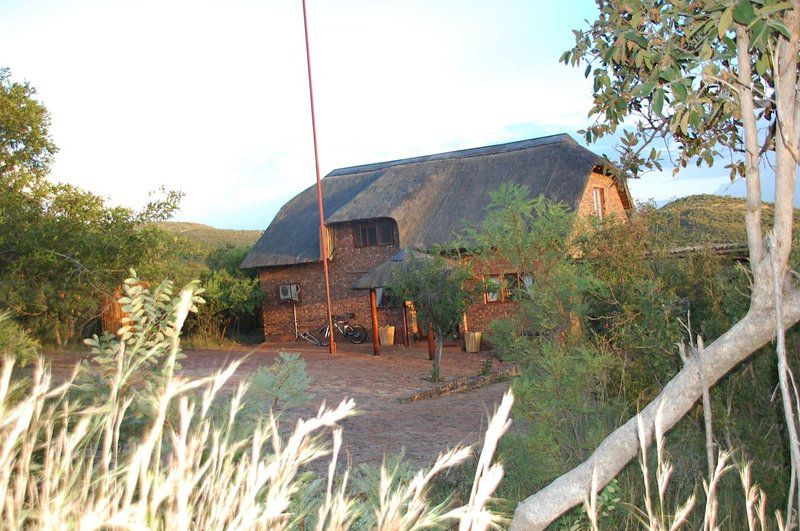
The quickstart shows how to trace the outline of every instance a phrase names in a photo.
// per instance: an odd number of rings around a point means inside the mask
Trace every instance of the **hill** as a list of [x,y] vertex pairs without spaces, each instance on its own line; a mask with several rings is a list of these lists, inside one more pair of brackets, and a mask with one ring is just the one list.
[[193,243],[206,254],[218,249],[229,247],[251,247],[261,235],[261,231],[255,230],[218,229],[204,224],[187,222],[164,221],[155,223],[159,228],[171,234],[180,236]]
[[[681,198],[664,205],[655,212],[658,222],[668,226],[670,221],[677,221],[681,229],[675,237],[676,243],[696,243],[700,242],[717,243],[743,243],[747,241],[744,222],[745,202],[744,198],[737,198],[705,194]],[[765,226],[770,226],[774,218],[774,204],[764,202],[762,210],[762,216]],[[800,213],[796,209],[795,220],[795,233],[800,227]]]

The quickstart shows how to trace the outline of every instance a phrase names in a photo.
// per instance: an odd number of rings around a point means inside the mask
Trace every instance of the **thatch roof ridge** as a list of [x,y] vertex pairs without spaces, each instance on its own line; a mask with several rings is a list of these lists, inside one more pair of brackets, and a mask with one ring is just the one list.
[[[340,168],[333,170],[324,178],[337,177],[358,173],[371,172],[400,165],[415,164],[439,160],[449,160],[505,153],[561,142],[569,142],[581,147],[569,134],[561,133],[536,138],[506,143],[494,144],[480,147],[455,150],[427,155],[366,164]],[[592,155],[597,156],[587,149]]]

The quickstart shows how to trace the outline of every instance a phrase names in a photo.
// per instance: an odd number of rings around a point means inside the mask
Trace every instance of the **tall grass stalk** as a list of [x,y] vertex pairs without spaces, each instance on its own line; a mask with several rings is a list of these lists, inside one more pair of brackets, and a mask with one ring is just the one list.
[[[169,530],[208,529],[282,529],[314,523],[317,529],[347,529],[363,511],[361,500],[347,493],[348,471],[336,471],[343,438],[340,423],[356,411],[353,400],[344,400],[336,407],[321,406],[314,417],[298,421],[287,437],[280,436],[277,418],[269,412],[257,425],[251,436],[238,437],[233,433],[248,384],[242,382],[233,392],[226,418],[214,420],[211,407],[238,366],[237,362],[204,378],[185,378],[173,370],[179,350],[179,331],[192,305],[191,289],[181,293],[172,318],[176,326],[165,352],[163,377],[154,389],[152,415],[141,435],[124,440],[121,429],[129,413],[132,399],[123,393],[129,371],[124,341],[115,346],[115,371],[107,375],[110,392],[106,403],[87,405],[69,396],[75,376],[55,386],[50,371],[39,359],[27,390],[17,402],[21,384],[12,380],[13,360],[6,357],[0,370],[0,514],[5,528],[43,529],[154,528]],[[502,467],[490,463],[499,438],[508,428],[512,396],[508,393],[490,424],[469,504],[455,509],[431,503],[426,496],[429,482],[437,474],[464,461],[471,453],[470,448],[456,448],[439,457],[430,469],[418,472],[408,484],[392,483],[390,471],[381,470],[380,504],[375,510],[376,529],[390,530],[445,526],[458,522],[461,529],[481,530],[500,522],[485,506],[502,476]],[[325,492],[316,509],[303,514],[294,512],[292,502],[304,497],[308,483],[302,477],[311,462],[331,455]]]

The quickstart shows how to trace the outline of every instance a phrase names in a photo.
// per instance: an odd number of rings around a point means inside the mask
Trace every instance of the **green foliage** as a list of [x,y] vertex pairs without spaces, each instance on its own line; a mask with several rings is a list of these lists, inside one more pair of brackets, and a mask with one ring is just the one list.
[[218,271],[222,270],[226,271],[232,275],[239,275],[243,274],[251,278],[257,278],[257,270],[241,270],[240,265],[249,252],[252,246],[244,246],[226,246],[214,250],[206,257],[205,262],[208,268],[212,271]]
[[409,265],[405,270],[397,272],[387,290],[391,296],[401,300],[413,301],[419,323],[430,323],[433,327],[436,346],[436,353],[430,378],[432,382],[439,381],[441,356],[444,337],[456,328],[475,294],[475,290],[467,287],[472,275],[466,267],[454,261],[447,261],[438,255],[422,260],[416,258],[412,255],[409,259]]
[[224,340],[232,324],[238,326],[243,321],[250,319],[260,310],[265,294],[255,273],[251,271],[243,271],[238,267],[249,248],[224,248],[214,252],[207,257],[206,261],[211,270],[204,273],[201,278],[205,289],[205,297],[207,304],[204,311],[197,315],[190,327],[194,343],[200,341],[210,344],[218,343]]
[[[513,270],[528,272],[532,277],[531,289],[520,299],[517,315],[493,323],[490,339],[502,358],[521,362],[522,374],[512,382],[516,397],[515,416],[520,427],[502,441],[502,452],[508,469],[501,493],[512,502],[545,485],[565,471],[582,462],[623,416],[634,414],[641,403],[652,398],[682,366],[675,344],[700,334],[708,344],[741,318],[749,307],[749,279],[744,268],[708,252],[677,259],[666,252],[673,247],[690,243],[695,226],[686,219],[700,220],[702,215],[693,213],[688,199],[678,215],[644,206],[626,224],[613,219],[569,232],[561,216],[544,216],[535,224],[534,208],[546,211],[556,206],[539,206],[522,195],[505,193],[509,214],[490,212],[489,219],[502,220],[486,234],[502,234],[504,222],[512,232],[521,211],[529,218],[530,233],[561,234],[563,239],[548,244],[526,236],[504,240],[486,237],[487,244],[494,241],[504,245],[482,245],[479,260],[510,262],[517,257],[530,263],[509,263]],[[777,381],[769,356],[755,357],[718,383],[712,391],[714,432],[746,457],[762,465],[754,473],[756,480],[779,504],[786,492],[787,458],[780,437],[765,438],[763,434],[782,431],[781,407],[770,400]],[[680,473],[673,481],[683,493],[696,488],[692,478],[700,477],[706,468],[701,409],[696,410],[670,433],[672,444],[683,450],[673,460]],[[739,226],[707,219],[703,241],[722,241]],[[619,494],[634,506],[641,502],[635,470],[631,481],[621,476],[620,484],[634,487]],[[517,240],[529,247],[522,253],[512,247]],[[698,199],[703,213],[707,201]],[[503,203],[494,203],[493,208],[504,209]]]
[[519,405],[515,410],[515,417],[525,429],[507,435],[503,443],[505,457],[512,465],[508,467],[504,491],[515,498],[541,488],[564,470],[579,464],[602,439],[613,425],[616,411],[606,392],[610,369],[616,363],[610,353],[588,343],[567,346],[556,343],[531,343],[515,357],[522,363],[522,374],[513,380],[512,386]]
[[[238,401],[238,421],[231,434],[237,439],[244,439],[251,436],[266,416],[273,415],[277,416],[282,412],[305,405],[313,398],[309,391],[313,379],[307,371],[306,363],[299,354],[282,352],[272,365],[260,367],[247,379],[244,393]],[[228,416],[235,398],[234,396],[224,396],[211,407],[210,417],[221,423]],[[308,488],[312,487],[315,481],[310,481]]]
[[[608,524],[609,520],[615,517],[619,512],[621,505],[620,490],[619,481],[615,478],[604,488],[597,494],[597,512],[598,522],[601,528],[611,528],[612,524]],[[554,523],[554,528],[560,531],[580,531],[591,528],[590,520],[585,506],[580,506],[564,516]]]
[[491,373],[492,365],[493,367],[492,359],[487,356],[481,363],[479,371],[479,376],[487,376]]
[[376,521],[376,511],[381,507],[381,487],[382,483],[393,489],[406,489],[416,473],[415,469],[404,460],[406,454],[402,451],[384,457],[383,463],[379,466],[372,464],[360,464],[353,471],[351,489],[353,494],[363,499],[363,510],[352,529],[375,529]]
[[[240,274],[239,265],[260,235],[260,231],[220,229],[197,223],[169,221],[157,221],[150,224],[155,228],[159,229],[174,248],[174,252],[178,257],[170,272],[174,271],[182,279],[199,278],[210,271],[226,268],[233,274]],[[255,271],[250,270],[249,274],[254,275]],[[233,262],[239,258],[238,264]]]
[[[623,2],[600,0],[598,17],[586,31],[575,31],[576,46],[562,55],[561,61],[575,66],[586,64],[585,74],[594,80],[594,105],[589,112],[597,121],[583,132],[588,143],[622,129],[619,164],[624,172],[636,175],[643,171],[661,168],[662,151],[652,146],[655,140],[664,140],[668,149],[677,151],[676,171],[694,159],[696,163],[711,166],[717,158],[728,156],[731,178],[744,175],[744,163],[737,154],[742,152],[742,139],[739,122],[741,114],[737,92],[737,60],[750,62],[752,70],[751,79],[758,118],[769,132],[768,141],[774,133],[777,117],[772,93],[775,86],[773,59],[776,41],[789,35],[784,19],[793,4],[776,0],[709,0],[701,2],[643,0]],[[750,45],[748,57],[738,58],[736,32],[746,33]]]
[[48,134],[49,116],[45,108],[34,99],[35,92],[29,85],[11,82],[8,70],[0,70],[0,300],[34,335],[62,346],[91,326],[100,315],[102,298],[116,292],[125,271],[130,267],[137,268],[146,278],[154,278],[168,262],[172,249],[159,230],[147,223],[167,218],[176,210],[182,194],[164,191],[139,212],[120,207],[110,207],[100,197],[70,185],[55,184],[45,179],[55,148]]
[[261,235],[261,231],[255,230],[220,229],[198,223],[171,221],[160,221],[153,223],[159,228],[169,234],[186,239],[196,244],[200,251],[199,256],[206,256],[219,250],[242,248],[251,248]]
[[561,262],[568,249],[568,238],[572,231],[576,216],[562,203],[555,203],[540,196],[531,200],[529,190],[524,186],[506,183],[501,185],[498,190],[489,193],[489,203],[486,207],[487,213],[480,227],[468,229],[462,247],[469,248],[479,254],[492,250],[492,256],[517,268],[516,273],[521,277],[531,272],[532,264],[538,264],[537,269],[549,270],[553,265]]
[[242,402],[242,410],[245,417],[255,418],[263,416],[264,412],[271,410],[286,410],[304,405],[312,398],[308,391],[313,379],[307,372],[306,363],[298,353],[281,352],[277,361],[272,366],[259,368],[250,379],[250,384]]
[[36,359],[40,348],[38,342],[34,339],[12,319],[8,312],[0,312],[0,359],[9,358],[14,359],[17,365],[24,367]]
[[[672,240],[675,245],[687,245],[707,242],[720,243],[745,243],[747,239],[743,221],[745,213],[745,199],[712,195],[695,195],[674,200],[652,213],[651,225],[658,224],[679,229],[674,232]],[[772,204],[764,202],[761,209],[762,221],[766,227],[772,226],[774,221],[774,208]],[[800,217],[795,209],[795,235],[800,227]]]
[[20,83],[11,80],[11,71],[7,68],[0,68],[0,180],[13,184],[15,189],[20,189],[32,181],[43,178],[47,172],[53,156],[57,150],[48,132],[51,120],[48,110],[35,98],[36,90],[27,82]]
[[[180,350],[170,351],[173,345],[177,346],[176,337],[183,327],[185,315],[181,316],[176,309],[182,304],[187,305],[190,312],[197,312],[197,305],[205,302],[200,296],[203,290],[198,288],[196,282],[191,283],[182,290],[180,295],[176,295],[172,281],[164,280],[152,290],[140,280],[135,272],[131,270],[131,277],[124,280],[124,297],[119,300],[126,315],[122,320],[124,326],[118,331],[119,337],[108,333],[84,340],[91,350],[89,361],[83,361],[83,371],[75,388],[83,393],[91,402],[103,403],[115,397],[119,400],[130,400],[136,417],[140,419],[150,419],[154,413],[153,409],[158,390],[180,367],[178,361],[186,357]],[[188,292],[191,297],[189,301],[181,300]]]

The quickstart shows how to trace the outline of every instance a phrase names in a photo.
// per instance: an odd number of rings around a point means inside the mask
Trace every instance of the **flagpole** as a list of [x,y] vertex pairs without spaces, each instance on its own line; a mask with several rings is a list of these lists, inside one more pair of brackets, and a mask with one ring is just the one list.
[[313,90],[311,63],[309,41],[307,16],[306,1],[302,0],[308,79],[314,152],[319,219],[320,239],[320,247],[322,258],[326,295],[328,328],[330,333],[330,339],[329,350],[331,354],[336,354],[336,347],[331,306],[330,281],[328,263],[328,255],[327,234],[325,223],[318,150]]

